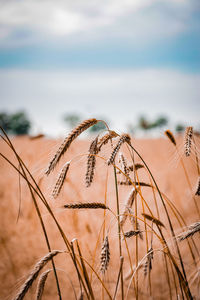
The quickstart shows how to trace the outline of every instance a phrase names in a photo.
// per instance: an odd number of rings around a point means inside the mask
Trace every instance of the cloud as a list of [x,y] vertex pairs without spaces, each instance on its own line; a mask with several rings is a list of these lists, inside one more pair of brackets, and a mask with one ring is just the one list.
[[198,88],[200,84],[200,74],[194,74],[184,73],[172,70],[162,69],[145,69],[141,70],[123,70],[69,71],[55,72],[16,70],[8,70],[0,71],[0,77],[1,87],[0,91],[1,105],[0,110],[14,111],[18,109],[25,109],[30,115],[35,124],[35,128],[43,130],[54,135],[67,132],[61,119],[65,112],[76,112],[85,117],[103,116],[112,122],[112,127],[120,131],[124,128],[128,122],[136,123],[138,116],[144,114],[151,118],[156,117],[161,114],[166,115],[176,122],[180,121],[189,125],[195,125],[199,127],[200,93]]
[[[144,1],[136,0],[112,0],[108,1],[104,0],[84,0],[86,1],[78,0],[74,1],[68,0],[42,0],[44,1],[36,0],[14,0],[1,2],[0,7],[0,36],[1,44],[13,46],[39,42],[46,40],[52,41],[56,38],[60,41],[66,40],[66,44],[70,41],[83,41],[104,39],[112,37],[131,39],[135,42],[141,39],[150,41],[161,37],[172,36],[185,31],[190,25],[190,18],[196,7],[195,1],[189,0],[142,0]],[[27,34],[20,34],[25,31]]]

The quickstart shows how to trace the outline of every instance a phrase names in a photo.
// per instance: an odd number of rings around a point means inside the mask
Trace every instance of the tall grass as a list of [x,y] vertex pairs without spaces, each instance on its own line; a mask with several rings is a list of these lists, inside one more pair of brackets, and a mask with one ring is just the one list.
[[[101,162],[106,174],[105,187],[105,199],[88,199],[87,203],[81,201],[66,203],[62,209],[73,211],[77,209],[86,209],[94,216],[98,209],[103,210],[102,223],[94,248],[89,259],[84,246],[80,244],[77,238],[70,241],[58,219],[49,199],[45,198],[45,193],[37,183],[35,178],[14,146],[11,140],[3,130],[1,137],[15,156],[15,164],[3,152],[0,155],[19,175],[27,184],[45,239],[48,253],[42,260],[38,262],[13,299],[19,299],[28,298],[30,288],[45,265],[51,262],[59,299],[69,299],[67,295],[62,293],[62,287],[60,283],[60,273],[53,257],[60,252],[72,263],[74,270],[72,285],[74,292],[74,299],[162,299],[193,299],[198,296],[198,290],[194,283],[194,278],[198,277],[199,271],[198,232],[200,231],[199,220],[195,218],[196,223],[188,225],[175,203],[174,199],[169,199],[161,190],[145,159],[134,146],[134,142],[128,134],[119,134],[109,129],[106,123],[105,132],[95,138],[92,142],[87,153],[80,153],[79,157],[87,158],[85,178],[77,178],[77,187],[81,180],[85,181],[87,189],[95,189],[97,184],[95,176],[98,171],[98,166],[97,162]],[[44,176],[49,175],[56,171],[59,162],[77,137],[84,131],[102,120],[90,119],[84,121],[73,130],[58,148],[49,163]],[[57,236],[62,238],[64,247],[58,251],[52,250],[50,239],[44,222],[40,204],[41,202],[57,228]],[[56,200],[67,181],[68,171],[73,172],[73,163],[77,161],[78,157],[71,157],[70,161],[66,162],[59,173],[55,182],[52,194]],[[188,173],[178,149],[176,139],[168,129],[165,133],[180,157],[184,175],[189,186],[191,195],[189,201],[193,199],[197,213],[199,219],[199,206],[198,200],[199,192],[199,182],[197,191],[192,188]],[[196,158],[190,162],[197,165],[197,179],[199,181],[198,148],[194,141],[194,133],[191,126],[186,132],[186,146],[185,155]],[[39,278],[35,299],[41,299],[45,294],[45,285],[48,280],[49,268]],[[112,202],[107,202],[107,194],[108,176],[112,179],[115,198]],[[121,189],[129,191],[122,205]],[[182,251],[182,240],[186,240],[187,251]],[[68,270],[68,263],[63,259],[62,269]],[[149,189],[149,193],[154,200],[147,198],[144,189]],[[175,221],[180,225],[179,234],[175,225]],[[113,240],[114,235],[118,240],[118,248]],[[88,231],[92,232],[90,226],[90,220],[88,220]],[[163,294],[158,290],[162,286]],[[190,256],[188,268],[188,259],[185,255]],[[99,252],[99,262],[97,256]]]

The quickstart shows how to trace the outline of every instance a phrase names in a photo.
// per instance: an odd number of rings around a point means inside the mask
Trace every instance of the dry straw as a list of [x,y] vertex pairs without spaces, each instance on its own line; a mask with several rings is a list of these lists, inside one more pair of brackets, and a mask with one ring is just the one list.
[[64,208],[71,209],[109,209],[105,204],[97,202],[92,202],[94,203],[78,203],[68,204],[64,205]]
[[112,153],[111,154],[111,155],[107,163],[109,164],[107,165],[113,164],[116,156],[118,152],[119,151],[122,144],[126,142],[130,144],[131,140],[130,136],[127,134],[122,134],[119,138],[119,140]]
[[198,232],[200,232],[200,222],[195,222],[197,223],[191,224],[192,225],[188,226],[188,230],[185,231],[178,235],[177,238],[178,241],[182,241],[188,238]]
[[170,130],[166,130],[165,133],[166,135],[172,143],[176,146],[176,141],[174,136]]
[[93,118],[84,121],[75,128],[72,131],[64,140],[63,142],[58,149],[54,156],[50,162],[48,167],[45,173],[48,175],[50,174],[50,173],[55,167],[59,161],[61,157],[67,150],[70,146],[73,141],[84,131],[90,127],[94,125],[99,121]]
[[49,269],[47,270],[41,274],[40,278],[39,279],[37,289],[36,296],[36,300],[41,300],[42,298],[43,293],[45,284],[49,273],[50,273],[51,269]]
[[126,220],[129,213],[129,210],[132,206],[137,193],[138,192],[134,189],[136,188],[133,188],[130,193],[126,201],[124,210],[122,214],[120,219],[120,223],[121,227],[124,225]]
[[103,274],[104,274],[108,267],[110,259],[110,254],[109,245],[108,236],[105,237],[105,238],[102,246],[100,259],[101,263],[101,269],[100,269]]
[[187,157],[190,156],[191,152],[192,139],[193,133],[193,127],[187,127],[185,133],[185,154]]
[[32,271],[25,282],[20,289],[18,293],[13,299],[14,300],[22,300],[25,296],[27,292],[36,278],[38,277],[39,273],[44,266],[55,256],[59,253],[63,253],[63,251],[57,250],[53,250],[46,255],[37,263]]
[[91,184],[93,180],[95,167],[96,163],[96,156],[95,156],[98,152],[98,146],[97,148],[98,140],[98,135],[92,142],[89,149],[89,153],[87,163],[87,170],[85,178],[86,183],[86,187],[89,187]]
[[67,174],[70,164],[70,162],[67,162],[63,167],[58,177],[54,188],[52,194],[52,195],[55,199],[59,194],[62,188]]

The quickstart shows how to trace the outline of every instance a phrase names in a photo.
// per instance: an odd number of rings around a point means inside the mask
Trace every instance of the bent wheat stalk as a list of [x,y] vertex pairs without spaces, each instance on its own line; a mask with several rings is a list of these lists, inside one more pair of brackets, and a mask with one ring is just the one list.
[[65,153],[70,146],[73,141],[84,131],[90,127],[98,123],[98,120],[94,119],[89,119],[84,121],[80,124],[74,129],[72,131],[64,140],[62,144],[60,146],[50,162],[48,167],[45,173],[48,175],[50,174],[50,173],[55,167],[64,153]]
[[14,300],[22,300],[25,296],[31,286],[34,281],[38,277],[39,273],[44,266],[55,256],[60,253],[63,253],[64,251],[57,250],[53,250],[46,255],[37,263],[32,271],[25,282],[22,286],[18,293],[13,299]]

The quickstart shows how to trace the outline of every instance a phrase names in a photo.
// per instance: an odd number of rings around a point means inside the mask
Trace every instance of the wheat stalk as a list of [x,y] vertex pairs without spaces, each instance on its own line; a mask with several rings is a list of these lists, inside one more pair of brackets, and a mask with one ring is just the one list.
[[89,187],[91,184],[93,180],[95,167],[96,163],[96,156],[94,156],[98,153],[98,149],[97,145],[98,141],[98,135],[91,144],[89,149],[89,153],[87,163],[87,170],[85,178],[86,183],[86,187]]
[[185,154],[187,157],[190,156],[191,152],[192,139],[193,133],[193,127],[187,127],[185,133]]
[[41,270],[49,261],[50,260],[59,253],[63,253],[63,251],[57,250],[53,250],[46,255],[37,263],[32,271],[25,282],[20,289],[18,293],[13,299],[14,300],[22,300],[25,296],[27,292],[36,278],[38,277],[39,273]]
[[55,199],[58,196],[62,188],[68,171],[70,164],[70,162],[66,162],[68,163],[65,163],[57,179],[56,183],[52,192],[52,195]]
[[109,209],[105,204],[97,202],[92,202],[94,203],[78,203],[68,204],[64,205],[64,208],[73,209],[100,209],[98,208],[103,209]]
[[72,131],[64,140],[58,149],[54,156],[50,162],[48,167],[45,173],[48,175],[50,174],[50,173],[55,167],[59,161],[62,155],[64,155],[64,154],[70,146],[73,141],[84,131],[90,127],[94,125],[99,121],[93,118],[84,121],[75,128]]
[[117,154],[120,149],[121,145],[126,142],[129,144],[130,144],[131,139],[129,135],[127,134],[122,134],[119,138],[119,140],[112,153],[111,154],[111,155],[107,163],[109,165],[114,163],[115,158]]
[[178,235],[177,238],[178,241],[182,241],[195,234],[196,232],[200,232],[200,222],[195,222],[197,223],[194,223],[189,226],[188,225],[188,230],[185,231]]
[[109,245],[108,236],[105,237],[105,238],[102,246],[100,259],[101,263],[101,269],[100,269],[103,274],[104,274],[108,267],[110,259],[110,254]]
[[47,270],[41,274],[40,278],[39,279],[37,289],[36,296],[36,300],[41,300],[42,298],[43,293],[45,284],[49,273],[52,270],[50,269]]

